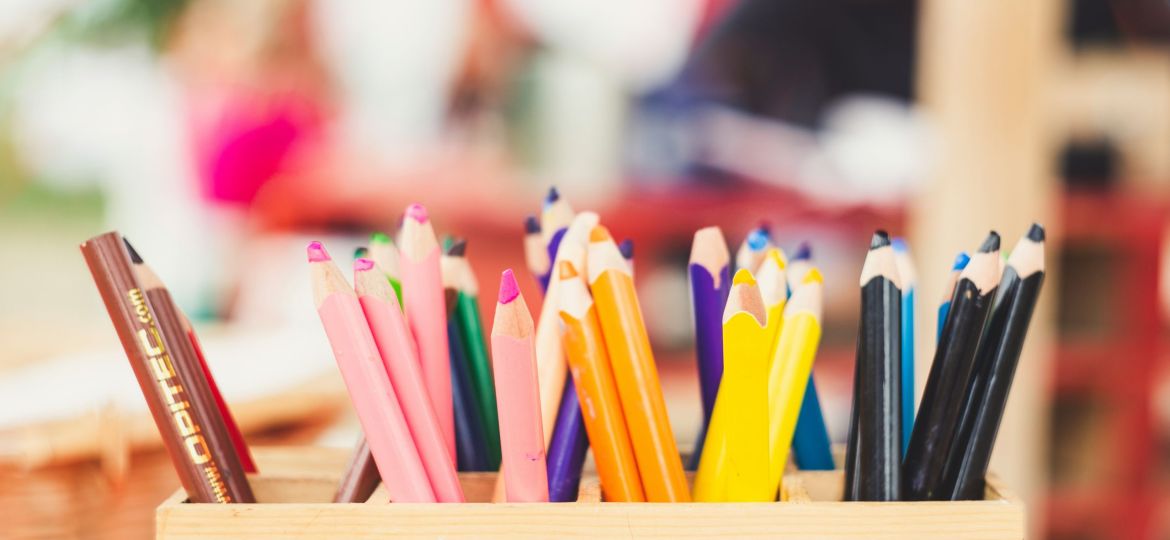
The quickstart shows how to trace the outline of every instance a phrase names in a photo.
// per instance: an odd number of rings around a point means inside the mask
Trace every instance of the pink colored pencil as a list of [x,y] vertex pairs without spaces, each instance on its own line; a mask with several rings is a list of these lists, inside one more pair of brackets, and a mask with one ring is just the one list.
[[421,458],[432,488],[439,502],[463,502],[465,498],[452,456],[448,453],[438,420],[424,385],[422,373],[407,326],[393,289],[382,271],[370,259],[360,258],[354,262],[354,282],[360,304],[373,335],[374,340],[392,385],[396,390],[415,445]]
[[502,470],[507,502],[545,502],[549,500],[544,438],[541,417],[539,390],[534,347],[534,324],[511,269],[504,271],[501,281],[491,337],[494,374],[501,432]]
[[417,203],[406,208],[400,243],[400,266],[406,317],[417,348],[424,381],[451,457],[455,455],[454,417],[445,305],[440,266],[440,248],[425,208]]
[[312,241],[307,248],[315,304],[379,472],[393,502],[436,502],[434,494],[395,393],[356,295],[320,243]]

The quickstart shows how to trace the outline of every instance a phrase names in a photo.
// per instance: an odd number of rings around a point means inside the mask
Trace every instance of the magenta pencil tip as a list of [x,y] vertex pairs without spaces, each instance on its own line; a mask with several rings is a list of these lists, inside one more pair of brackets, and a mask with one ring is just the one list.
[[425,207],[418,203],[414,203],[406,208],[405,216],[419,223],[426,223],[428,220],[428,213]]
[[502,274],[499,291],[498,300],[499,304],[506,304],[511,303],[514,299],[518,297],[520,293],[517,281],[512,270],[507,268]]
[[319,262],[332,260],[330,256],[320,241],[313,241],[307,246],[308,262]]
[[373,260],[366,258],[359,258],[354,261],[353,267],[355,272],[367,271],[373,269],[375,264]]

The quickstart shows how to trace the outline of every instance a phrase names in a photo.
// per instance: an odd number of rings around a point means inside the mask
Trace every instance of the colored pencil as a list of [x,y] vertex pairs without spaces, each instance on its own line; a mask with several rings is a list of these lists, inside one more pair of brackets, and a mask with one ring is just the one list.
[[619,394],[631,436],[644,490],[649,502],[687,502],[689,498],[685,476],[670,424],[641,310],[628,269],[607,229],[599,225],[591,231],[588,251],[587,270],[591,289],[600,320],[607,349],[613,366]]
[[355,503],[366,502],[376,489],[380,481],[376,465],[374,461],[364,434],[361,435],[348,463],[333,499],[333,503]]
[[307,248],[314,302],[381,477],[393,502],[435,502],[436,498],[399,401],[355,292],[319,242],[311,242]]
[[500,420],[504,483],[508,502],[548,502],[548,485],[545,458],[545,445],[542,427],[538,380],[533,336],[534,330],[532,319],[510,268],[502,276],[491,336],[494,373]]
[[951,304],[951,300],[961,272],[965,269],[971,257],[964,251],[959,253],[954,260],[950,274],[944,289],[944,294],[938,309],[937,330],[936,339],[941,336],[942,332]]
[[[575,215],[572,209],[554,186],[550,188],[543,202],[540,218],[541,240],[545,248],[549,261],[555,261],[557,252],[562,239]],[[553,266],[551,265],[539,278],[543,290],[547,291]]]
[[702,453],[707,430],[714,407],[723,370],[722,323],[722,312],[731,287],[730,256],[725,239],[719,227],[713,226],[701,229],[695,233],[689,263],[689,275],[692,313],[695,326],[695,344],[703,417],[689,469],[697,468]]
[[484,414],[480,410],[472,380],[471,367],[464,348],[462,333],[458,320],[458,306],[459,292],[457,283],[461,278],[462,269],[458,263],[462,261],[448,254],[456,244],[463,245],[461,241],[451,240],[445,243],[446,253],[439,258],[443,283],[447,325],[448,345],[452,383],[453,406],[456,437],[456,463],[459,471],[490,471],[485,430],[483,423]]
[[755,277],[765,306],[766,313],[769,353],[774,345],[781,331],[783,320],[783,313],[788,296],[788,288],[786,276],[787,261],[781,248],[773,247],[767,250],[764,261],[760,265]]
[[447,250],[455,270],[455,286],[458,292],[455,314],[459,335],[474,393],[474,397],[484,434],[488,460],[488,470],[498,470],[500,462],[499,430],[495,391],[491,370],[491,365],[484,333],[478,296],[478,283],[466,253],[466,240],[458,240]]
[[621,406],[613,372],[603,339],[594,303],[586,285],[584,276],[579,274],[573,261],[565,260],[558,265],[559,295],[558,303],[562,325],[562,340],[579,401],[584,404],[582,412],[605,500],[615,502],[641,502],[645,499],[629,433]]
[[726,481],[727,500],[733,502],[765,502],[775,500],[776,492],[769,490],[768,393],[768,365],[771,348],[766,309],[757,284],[749,271],[741,268],[735,275],[724,315],[724,347],[725,369],[720,394],[727,397],[717,404],[714,421],[718,422],[722,413],[726,428],[728,463]]
[[[232,461],[234,450],[226,454],[217,453],[205,437],[217,419],[209,399],[201,409],[195,401],[200,379],[189,380],[184,376],[197,371],[189,369],[180,370],[173,356],[176,347],[191,343],[172,332],[166,339],[167,333],[137,278],[124,242],[120,234],[111,231],[89,239],[79,246],[115,329],[181,483],[192,502],[215,503],[255,502],[251,490],[237,457]],[[239,478],[224,478],[229,474],[238,474]]]
[[450,457],[455,455],[454,418],[445,306],[441,278],[439,245],[426,210],[421,204],[411,204],[406,211],[401,234],[399,266],[401,271],[406,318],[417,348],[426,388],[439,422]]
[[735,259],[736,269],[747,269],[753,273],[757,271],[765,256],[767,249],[773,246],[768,231],[762,227],[757,227],[749,232],[737,251]]
[[[814,376],[810,370],[793,438],[793,459],[798,467],[803,470],[833,470],[835,466],[829,435],[820,403]],[[790,294],[799,287],[803,279],[813,267],[811,245],[806,241],[800,243],[790,261],[786,272],[789,285]]]
[[371,258],[369,255],[369,251],[368,247],[364,246],[360,246],[355,248],[353,257],[355,260],[361,258]]
[[789,450],[792,444],[798,417],[811,374],[821,334],[821,323],[823,296],[823,278],[818,270],[812,268],[807,272],[803,282],[793,291],[784,308],[780,334],[772,351],[768,382],[769,410],[769,492],[775,496],[782,485],[782,476],[788,460]]
[[883,230],[874,234],[861,274],[861,318],[858,339],[855,375],[854,423],[851,428],[846,465],[847,473],[846,500],[873,501],[895,501],[900,498],[901,396],[900,388],[901,302],[900,282],[889,237]]
[[[239,427],[226,401],[220,391],[204,355],[202,347],[192,324],[183,312],[174,302],[171,296],[153,269],[145,263],[141,256],[127,239],[123,238],[134,268],[138,281],[147,288],[147,295],[155,310],[172,312],[179,322],[189,341],[211,396],[222,419],[243,470],[248,473],[256,473],[257,469],[249,448]],[[152,287],[162,292],[151,294]]]
[[[403,302],[401,272],[398,249],[393,243],[389,236],[381,232],[375,232],[370,235],[366,250],[369,258],[375,261],[390,283],[401,307]],[[359,258],[355,253],[355,258]]]
[[935,498],[954,500],[978,500],[983,498],[985,487],[984,481],[999,427],[1032,315],[1043,284],[1045,271],[1044,256],[1045,230],[1039,225],[1034,223],[1024,237],[1018,242],[1008,258],[984,335],[979,345],[975,361],[975,374],[967,388],[967,400],[960,415],[959,432],[944,470],[943,488]]
[[952,301],[952,306],[929,372],[920,409],[903,464],[904,494],[908,500],[930,500],[938,498],[942,474],[956,431],[964,399],[963,394],[970,380],[977,346],[985,324],[999,280],[999,236],[993,231],[986,239],[960,276]]
[[904,238],[896,237],[892,242],[898,274],[901,281],[902,295],[901,349],[902,433],[901,452],[905,453],[914,421],[916,409],[915,404],[915,347],[914,334],[916,275],[914,264]]
[[536,216],[530,216],[525,217],[524,226],[525,230],[524,241],[524,250],[526,262],[529,271],[541,286],[542,291],[548,286],[541,282],[541,277],[550,273],[551,261],[545,246],[541,238],[541,231],[540,224]]

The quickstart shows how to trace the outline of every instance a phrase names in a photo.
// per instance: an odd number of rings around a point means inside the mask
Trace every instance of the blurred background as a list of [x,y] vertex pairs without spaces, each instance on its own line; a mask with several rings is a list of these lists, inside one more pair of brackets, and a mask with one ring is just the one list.
[[[720,224],[734,249],[749,229],[766,220],[787,251],[807,239],[826,277],[826,330],[815,372],[830,431],[837,442],[846,437],[858,307],[857,277],[872,228],[883,227],[907,237],[918,271],[917,357],[923,374],[934,349],[934,315],[954,253],[973,249],[991,227],[1011,246],[1033,220],[1049,227],[1048,280],[1021,363],[992,468],[1027,500],[1033,537],[1057,539],[1170,538],[1170,374],[1165,345],[1170,292],[1170,4],[1162,0],[641,0],[431,0],[2,0],[0,4],[0,463],[0,536],[145,538],[153,532],[153,508],[178,485],[76,244],[113,227],[131,239],[198,327],[221,388],[252,443],[351,446],[358,431],[312,304],[303,259],[305,241],[322,238],[341,260],[373,230],[392,230],[408,202],[426,204],[440,232],[468,237],[468,256],[489,299],[503,268],[523,268],[522,221],[554,184],[577,210],[596,210],[617,237],[635,241],[638,284],[680,447],[690,449],[700,420],[685,269],[693,231]],[[534,310],[539,297],[534,279],[523,283]]]

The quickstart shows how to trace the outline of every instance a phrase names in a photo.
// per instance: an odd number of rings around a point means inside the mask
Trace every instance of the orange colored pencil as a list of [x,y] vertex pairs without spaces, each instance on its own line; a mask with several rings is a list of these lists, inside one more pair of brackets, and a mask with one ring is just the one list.
[[622,257],[608,230],[601,225],[591,231],[587,265],[590,285],[615,377],[647,500],[651,502],[689,502],[690,497],[680,458],[670,424],[651,348],[628,265]]
[[559,264],[556,278],[559,282],[559,306],[564,348],[579,398],[586,429],[598,471],[605,500],[619,502],[643,502],[645,498],[628,430],[594,304],[584,280],[574,265],[584,263],[584,252],[577,245],[570,248],[580,254],[568,257]]

